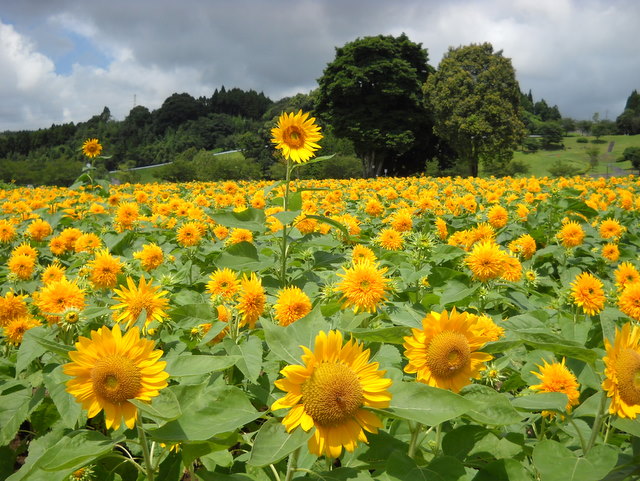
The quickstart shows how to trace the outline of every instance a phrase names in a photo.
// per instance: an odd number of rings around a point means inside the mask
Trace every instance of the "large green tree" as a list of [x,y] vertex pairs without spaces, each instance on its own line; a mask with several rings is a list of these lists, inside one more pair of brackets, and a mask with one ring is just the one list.
[[434,118],[434,130],[436,134],[446,140],[461,161],[468,163],[470,175],[477,176],[480,161],[494,164],[498,161],[504,163],[511,159],[513,151],[526,133],[520,115],[519,108],[521,92],[510,59],[503,56],[501,51],[495,52],[491,43],[478,44],[449,49],[435,73],[429,76],[425,85],[427,101]]
[[[352,141],[357,156],[362,159],[365,177],[380,175],[385,167],[391,174],[400,170],[396,164],[398,158],[421,142],[428,142],[431,137],[431,128],[424,103],[421,87],[426,80],[431,69],[427,63],[427,51],[403,34],[397,37],[383,35],[359,38],[336,49],[335,59],[327,65],[319,82],[317,109],[319,116],[330,123],[336,136],[346,138]],[[423,158],[412,171],[419,170],[425,166]]]

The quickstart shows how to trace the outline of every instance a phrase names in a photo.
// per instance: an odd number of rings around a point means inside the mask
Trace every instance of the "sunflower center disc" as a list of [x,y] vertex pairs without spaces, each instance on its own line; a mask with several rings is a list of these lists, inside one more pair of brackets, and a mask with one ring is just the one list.
[[287,129],[284,135],[284,139],[286,144],[287,144],[292,148],[297,149],[301,148],[304,144],[304,137],[301,131],[297,127],[293,126]]
[[91,373],[91,377],[94,391],[104,399],[112,403],[120,403],[134,398],[139,394],[141,387],[141,376],[138,367],[128,358],[118,355],[109,355],[97,361]]
[[463,334],[451,331],[444,331],[434,337],[427,348],[426,359],[426,364],[434,375],[441,378],[449,378],[454,376],[470,362],[470,350],[467,339]]
[[623,350],[618,357],[616,364],[616,371],[618,379],[618,386],[620,397],[626,404],[631,405],[640,404],[640,353],[628,348]]
[[307,414],[311,416],[315,423],[321,426],[332,426],[341,424],[347,419],[353,416],[362,405],[364,400],[361,384],[357,376],[349,366],[342,364],[325,362],[317,366],[313,374],[302,386],[302,400]]

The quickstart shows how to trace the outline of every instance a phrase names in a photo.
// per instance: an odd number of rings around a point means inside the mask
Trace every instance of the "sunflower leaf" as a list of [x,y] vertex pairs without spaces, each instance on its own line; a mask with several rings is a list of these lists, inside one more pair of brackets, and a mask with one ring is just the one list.
[[255,438],[250,458],[247,464],[260,467],[276,463],[285,457],[299,447],[305,444],[311,436],[311,431],[307,432],[301,429],[295,429],[292,433],[287,433],[281,422],[274,418],[270,418],[266,423],[262,425]]

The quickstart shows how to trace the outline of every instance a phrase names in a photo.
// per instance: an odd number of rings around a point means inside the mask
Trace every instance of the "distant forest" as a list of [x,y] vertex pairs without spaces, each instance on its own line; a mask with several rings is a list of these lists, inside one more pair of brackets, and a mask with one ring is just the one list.
[[[98,160],[97,169],[102,173],[170,162],[175,165],[165,170],[165,179],[174,181],[203,180],[233,177],[234,173],[245,178],[277,178],[280,173],[270,140],[270,130],[282,111],[314,111],[316,91],[273,101],[262,93],[234,88],[228,90],[223,87],[208,97],[195,98],[187,93],[174,93],[165,100],[160,108],[152,111],[142,105],[134,106],[124,120],[118,121],[113,118],[108,107],[85,122],[57,125],[33,131],[7,131],[0,134],[0,180],[20,184],[70,185],[81,173],[87,161],[79,149],[87,138],[98,138],[104,148],[103,158]],[[548,148],[561,143],[562,136],[574,131],[595,135],[640,133],[640,97],[635,90],[628,99],[625,111],[615,122],[594,116],[592,120],[576,120],[562,116],[556,105],[551,106],[543,99],[535,101],[530,91],[521,96],[522,119],[529,134],[523,141],[522,149]],[[327,175],[349,177],[358,175],[361,167],[350,141],[336,138],[330,125],[320,119],[323,129],[323,154],[339,153]],[[211,172],[207,175],[195,168],[194,160],[207,160],[211,152],[239,149],[245,155],[241,163],[222,171]],[[426,159],[411,162],[409,171],[391,169],[390,174],[405,175],[424,171]],[[447,156],[447,149],[441,149],[436,155]],[[324,174],[316,171],[317,177]]]

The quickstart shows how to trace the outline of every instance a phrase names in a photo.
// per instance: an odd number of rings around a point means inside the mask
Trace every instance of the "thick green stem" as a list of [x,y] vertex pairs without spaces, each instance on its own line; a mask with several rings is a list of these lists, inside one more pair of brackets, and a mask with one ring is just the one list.
[[586,446],[585,441],[577,425],[571,416],[568,419],[576,431],[578,435],[581,446],[581,447],[584,454],[586,450]]
[[[287,224],[283,224],[283,232],[281,250],[281,278],[282,286],[286,288],[287,282],[286,274],[288,250],[287,239]],[[290,181],[292,168],[288,159],[286,161],[286,167],[285,190],[283,201],[283,209],[287,213],[289,206]]]
[[422,424],[418,423],[414,426],[410,425],[411,429],[411,438],[408,451],[408,455],[410,458],[414,458],[417,446],[418,446],[417,440],[422,429]]
[[438,424],[436,428],[436,435],[435,446],[433,452],[434,458],[438,456],[440,448],[441,440],[441,438],[442,424]]
[[605,406],[606,406],[607,395],[604,390],[601,394],[601,398],[598,410],[592,429],[591,435],[585,450],[584,454],[586,455],[594,445],[601,427],[602,421],[604,417]]
[[142,450],[143,455],[144,463],[146,470],[147,481],[154,481],[154,471],[148,443],[146,437],[146,435],[142,426],[142,420],[141,422],[140,412],[138,412],[137,427],[138,435]]
[[291,481],[296,470],[298,457],[300,452],[300,448],[299,447],[289,455],[286,476],[284,481]]

